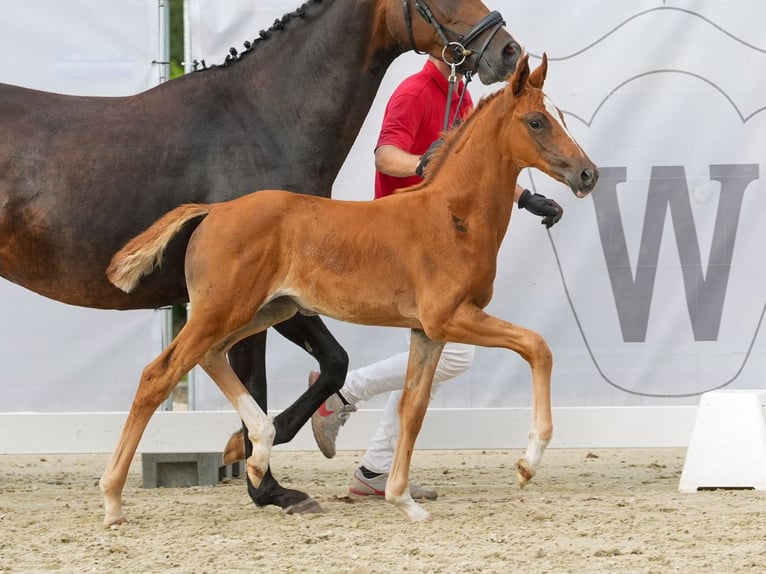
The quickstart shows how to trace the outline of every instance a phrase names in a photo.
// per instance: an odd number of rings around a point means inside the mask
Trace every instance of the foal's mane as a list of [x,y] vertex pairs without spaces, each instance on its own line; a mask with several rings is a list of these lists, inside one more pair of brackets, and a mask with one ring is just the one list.
[[253,52],[258,44],[270,38],[275,31],[279,31],[284,29],[289,21],[295,18],[303,18],[309,6],[315,4],[319,4],[324,0],[308,0],[291,12],[286,13],[282,17],[275,20],[271,27],[265,30],[261,30],[258,37],[251,41],[244,41],[245,50],[238,52],[234,47],[230,47],[229,51],[223,63],[219,65],[207,66],[204,60],[198,61],[194,60],[194,68],[197,72],[197,66],[201,65],[200,71],[211,69],[227,68],[238,62],[246,56]]
[[503,88],[481,99],[474,109],[460,125],[456,128],[443,134],[444,143],[438,148],[434,152],[428,163],[429,168],[426,172],[426,178],[422,182],[405,190],[412,191],[419,188],[435,177],[445,163],[445,159],[450,152],[463,144],[463,140],[467,138],[477,117],[487,105],[502,94],[506,90]]

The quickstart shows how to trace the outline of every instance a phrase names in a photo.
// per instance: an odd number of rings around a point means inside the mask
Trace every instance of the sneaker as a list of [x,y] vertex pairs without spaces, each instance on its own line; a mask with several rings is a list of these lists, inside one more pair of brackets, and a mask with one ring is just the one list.
[[[335,444],[340,427],[344,425],[352,413],[357,411],[357,407],[343,402],[336,392],[324,402],[311,417],[311,427],[318,447],[325,457],[332,458],[337,454]],[[318,380],[320,373],[311,371],[308,382],[310,387]]]
[[[362,471],[362,467],[358,467],[353,474],[349,488],[349,498],[353,499],[376,498],[380,498],[385,497],[385,489],[388,477],[388,473],[382,473],[370,478],[365,477]],[[410,493],[413,499],[419,499],[436,500],[439,494],[433,489],[410,483]]]

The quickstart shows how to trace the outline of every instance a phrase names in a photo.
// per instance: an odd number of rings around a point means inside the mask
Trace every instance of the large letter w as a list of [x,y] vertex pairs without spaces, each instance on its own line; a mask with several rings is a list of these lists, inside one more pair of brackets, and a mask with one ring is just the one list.
[[707,271],[703,273],[698,237],[694,223],[685,172],[683,166],[665,166],[652,168],[639,252],[634,279],[629,260],[627,245],[616,192],[617,185],[626,181],[626,167],[600,168],[600,180],[596,192],[592,194],[600,236],[623,336],[624,342],[644,342],[645,340],[666,212],[670,211],[678,249],[687,305],[695,341],[717,341],[744,191],[759,175],[758,164],[743,165],[714,165],[710,167],[710,179],[721,183],[720,194]]

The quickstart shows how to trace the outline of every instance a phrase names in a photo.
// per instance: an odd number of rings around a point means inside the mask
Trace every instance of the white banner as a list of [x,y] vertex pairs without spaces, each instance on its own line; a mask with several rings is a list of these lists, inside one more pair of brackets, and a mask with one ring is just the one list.
[[[516,213],[502,249],[494,299],[488,310],[501,317],[541,332],[554,353],[553,404],[557,406],[696,405],[701,393],[716,388],[761,388],[766,356],[760,329],[766,302],[766,269],[762,263],[766,237],[760,225],[766,200],[762,178],[766,97],[766,45],[762,31],[766,10],[764,2],[563,0],[524,4],[498,0],[487,3],[504,14],[509,31],[525,45],[535,66],[545,50],[550,60],[546,92],[564,112],[570,129],[602,171],[599,187],[589,199],[578,200],[559,184],[536,172],[522,173],[521,183],[562,203],[566,215],[548,234],[537,218],[525,212]],[[457,380],[443,386],[433,404],[438,407],[524,407],[532,402],[528,365],[511,351],[479,348],[474,366]],[[222,62],[229,46],[239,47],[296,5],[292,0],[251,3],[243,10],[232,0],[223,11],[220,2],[193,1],[193,57],[213,64]],[[372,198],[374,145],[386,100],[401,79],[420,68],[424,57],[407,53],[391,66],[361,133],[333,189],[335,198],[362,200]],[[269,345],[270,407],[283,409],[305,388],[306,376],[314,361],[272,332]],[[352,369],[405,349],[405,334],[393,329],[363,327],[327,322],[350,354]],[[216,389],[201,389],[198,407],[227,406]],[[477,80],[469,86],[475,98],[500,86],[484,87]],[[381,397],[365,406],[381,406]]]
[[[125,411],[130,407],[142,368],[161,350],[160,313],[150,310],[124,312],[84,309],[51,301],[0,278],[0,412]],[[148,89],[158,83],[159,71],[151,62],[159,56],[158,0],[84,0],[63,3],[57,0],[28,0],[22,3],[0,0],[0,81],[50,91],[80,95],[127,95]]]

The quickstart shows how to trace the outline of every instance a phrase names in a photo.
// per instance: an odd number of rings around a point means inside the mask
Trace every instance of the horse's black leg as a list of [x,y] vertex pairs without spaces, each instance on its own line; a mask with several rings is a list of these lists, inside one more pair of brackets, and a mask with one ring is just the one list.
[[343,386],[348,368],[348,356],[346,352],[329,331],[319,316],[306,316],[298,314],[289,320],[274,326],[279,333],[311,354],[319,362],[320,378],[310,387],[289,407],[280,413],[274,420],[276,431],[275,444],[289,442],[327,398]]
[[[265,368],[266,331],[248,338],[235,345],[228,354],[229,361],[232,367],[261,408],[267,412],[267,390]],[[257,506],[275,505],[287,512],[314,512],[321,511],[321,507],[306,493],[296,490],[284,488],[277,482],[269,467],[259,488],[255,488],[247,477],[247,487],[249,496]],[[252,445],[246,432],[243,432],[246,458],[252,454]]]

